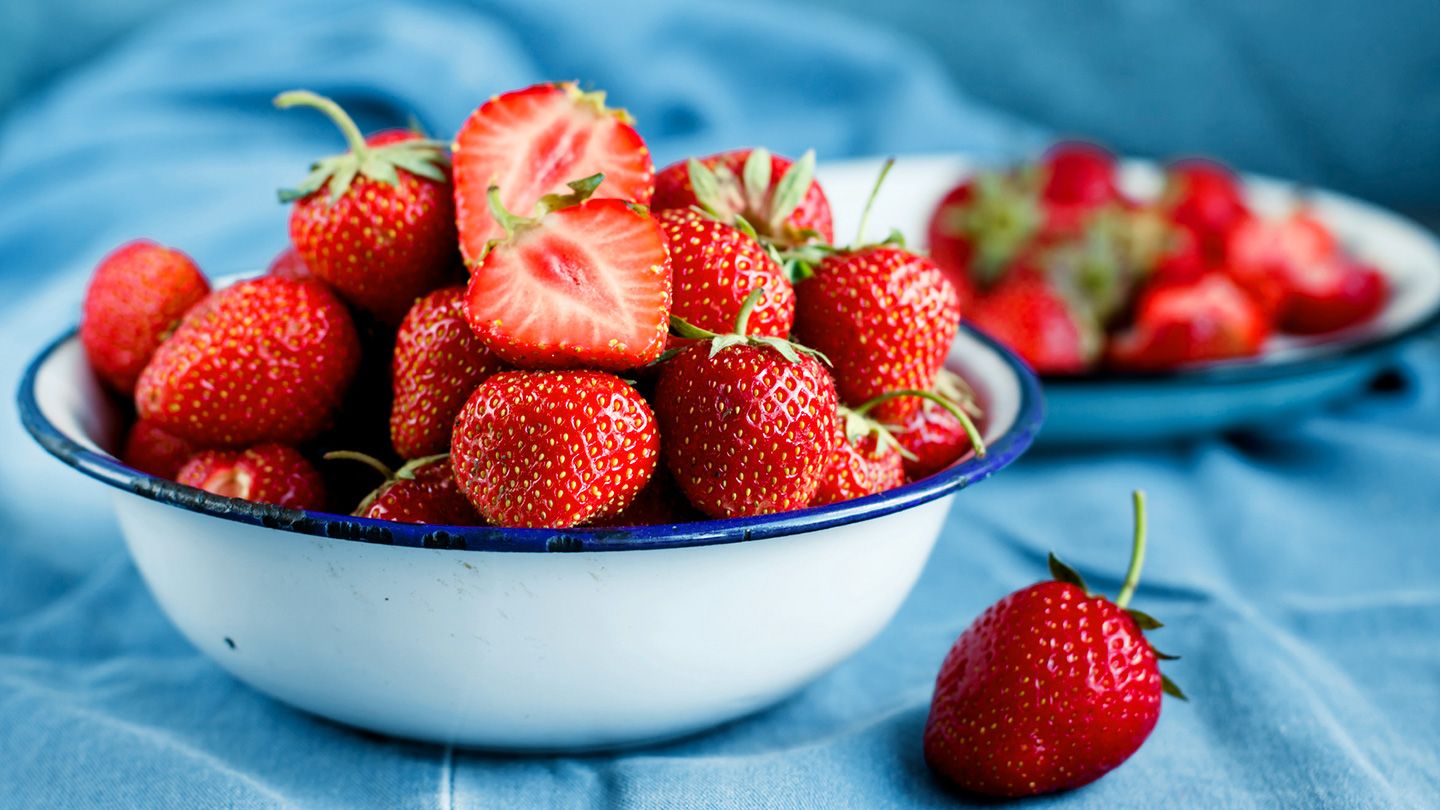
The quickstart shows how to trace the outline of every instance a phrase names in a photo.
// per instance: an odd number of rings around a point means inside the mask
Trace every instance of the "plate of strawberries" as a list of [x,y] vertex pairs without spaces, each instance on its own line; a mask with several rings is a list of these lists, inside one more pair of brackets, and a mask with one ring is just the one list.
[[[1014,350],[1043,377],[1047,400],[1046,444],[1085,445],[1175,437],[1275,421],[1354,393],[1384,368],[1402,342],[1434,325],[1440,315],[1440,249],[1432,235],[1402,217],[1343,195],[1267,178],[1238,175],[1214,160],[1188,159],[1165,164],[1119,159],[1092,143],[1063,142],[1033,161],[1007,166],[981,166],[960,155],[900,159],[875,205],[882,218],[922,242],[959,291],[964,320]],[[860,193],[880,161],[861,160],[822,166],[820,176],[835,195]],[[839,210],[836,227],[849,225]]]

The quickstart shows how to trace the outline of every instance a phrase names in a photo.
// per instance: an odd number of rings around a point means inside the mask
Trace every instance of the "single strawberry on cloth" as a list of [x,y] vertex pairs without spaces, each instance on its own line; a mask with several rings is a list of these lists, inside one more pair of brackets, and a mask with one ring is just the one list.
[[[0,806],[85,807],[937,807],[967,802],[927,770],[921,741],[937,673],[952,642],[987,605],[1034,581],[1050,549],[1086,575],[1096,592],[1116,593],[1115,543],[1129,532],[1129,515],[1114,506],[1134,487],[1148,490],[1152,544],[1139,599],[1166,622],[1164,646],[1185,656],[1165,666],[1192,699],[1172,706],[1134,757],[1091,785],[1027,807],[1429,806],[1440,786],[1440,505],[1440,345],[1418,343],[1368,397],[1297,423],[1187,443],[1084,455],[1032,456],[959,500],[920,582],[889,628],[855,657],[779,706],[712,732],[654,748],[567,759],[502,757],[376,738],[298,713],[244,686],[195,651],[162,616],[125,553],[106,492],[50,459],[20,431],[13,395],[0,399]],[[852,18],[816,7],[753,2],[631,3],[249,0],[190,5],[133,0],[66,16],[42,38],[85,59],[52,77],[39,59],[0,116],[0,387],[11,393],[28,357],[75,321],[90,272],[113,246],[137,237],[180,248],[212,276],[260,271],[289,244],[288,210],[273,198],[306,164],[339,148],[335,126],[320,115],[274,111],[270,98],[302,86],[339,101],[365,132],[408,127],[410,112],[435,139],[450,142],[469,113],[494,94],[542,81],[577,80],[633,114],[660,167],[752,146],[795,157],[815,148],[820,164],[853,156],[964,150],[1001,161],[1037,154],[1047,140],[1004,110],[1045,120],[1054,129],[1149,126],[1121,144],[1200,145],[1217,119],[1202,115],[1134,116],[1134,99],[1113,91],[1115,48],[1084,61],[1103,41],[1049,4],[883,4],[884,17]],[[1351,129],[1284,126],[1317,90],[1277,96],[1255,149],[1271,148],[1282,172],[1295,155],[1322,154],[1314,179],[1440,188],[1419,165],[1403,179],[1380,169],[1374,101],[1391,83],[1347,85]],[[1172,27],[1127,41],[1128,62],[1171,66],[1136,72],[1135,81],[1176,77],[1174,53],[1204,54],[1173,22],[1210,26],[1194,42],[1227,43],[1215,20],[1285,31],[1267,11],[1237,2],[1135,15]],[[1327,37],[1298,37],[1324,56],[1303,61],[1305,78],[1377,61],[1405,45],[1355,33],[1386,27],[1381,15],[1343,16]],[[1025,37],[1030,50],[978,49],[935,55],[893,26],[970,31],[972,17]],[[48,17],[41,4],[0,4],[0,71],[22,50],[6,37]],[[1423,68],[1393,86],[1414,101],[1399,132],[1435,119]],[[982,65],[985,80],[961,87],[941,66]],[[1202,61],[1207,82],[1241,68],[1219,57]],[[1432,54],[1426,25],[1408,25],[1417,53]],[[140,20],[143,4],[153,17],[100,37],[101,21]],[[1361,159],[1345,163],[1345,132],[1360,132]],[[1229,107],[1265,107],[1267,99],[1250,94]],[[1324,22],[1304,3],[1296,18]],[[1336,43],[1367,42],[1363,55]]]

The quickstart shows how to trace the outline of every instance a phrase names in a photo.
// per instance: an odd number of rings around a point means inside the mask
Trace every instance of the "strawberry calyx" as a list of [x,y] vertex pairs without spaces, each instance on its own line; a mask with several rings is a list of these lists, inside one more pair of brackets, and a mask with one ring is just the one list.
[[342,198],[358,175],[376,182],[392,186],[399,185],[398,169],[440,183],[447,183],[448,156],[444,142],[420,137],[397,141],[377,146],[369,145],[351,117],[333,100],[307,90],[293,90],[277,95],[273,101],[277,108],[308,107],[319,110],[332,120],[344,136],[349,148],[346,152],[323,158],[312,164],[310,172],[296,188],[279,190],[279,199],[283,204],[295,201],[325,188],[332,204]]
[[[983,458],[988,454],[984,440],[969,413],[954,401],[935,392],[915,389],[899,389],[880,394],[852,410],[863,417],[883,402],[904,397],[916,397],[936,404],[945,409],[960,422],[977,457]],[[914,458],[907,453],[908,458]]]
[[418,469],[432,463],[449,457],[449,452],[409,460],[397,470],[392,470],[377,458],[355,451],[341,450],[328,452],[323,457],[326,461],[343,460],[358,462],[370,467],[385,478],[383,482],[363,498],[352,513],[352,516],[364,516],[368,509],[384,492],[392,484],[401,480],[413,480]]
[[[765,293],[764,285],[751,289],[737,315],[734,332],[729,334],[716,333],[691,324],[675,314],[670,315],[671,333],[678,337],[694,340],[710,341],[709,356],[713,357],[726,348],[739,345],[766,346],[778,352],[789,362],[799,362],[802,355],[814,357],[830,366],[830,361],[824,354],[812,348],[777,337],[752,335],[748,334],[748,323],[750,315]],[[668,349],[657,362],[664,362],[686,347]]]
[[814,276],[814,267],[826,258],[840,254],[856,253],[869,248],[889,246],[904,248],[906,244],[903,234],[896,228],[892,228],[885,238],[877,242],[865,242],[865,235],[872,210],[884,181],[895,162],[895,157],[889,157],[883,164],[873,185],[864,207],[854,243],[848,246],[810,242],[778,252],[783,272],[794,284]]
[[966,239],[974,248],[969,270],[970,276],[983,287],[991,286],[1001,279],[1014,258],[1030,243],[1041,229],[1045,219],[1038,192],[1039,184],[1034,172],[1014,172],[982,171],[972,177],[973,194],[968,202],[948,208],[942,215],[940,227],[942,233]]
[[842,404],[836,407],[842,422],[845,438],[851,445],[857,445],[872,434],[876,440],[876,450],[881,453],[893,451],[899,453],[904,459],[915,460],[916,456],[901,445],[888,427],[856,409],[850,408]]
[[741,217],[751,221],[754,229],[769,238],[784,238],[788,242],[802,242],[816,235],[811,231],[787,233],[785,223],[801,204],[814,181],[815,153],[810,149],[787,168],[772,190],[772,155],[766,148],[758,147],[751,150],[738,178],[728,166],[720,165],[713,168],[692,157],[687,163],[688,178],[699,206],[719,220],[732,224]]
[[[1147,524],[1144,491],[1134,489],[1132,496],[1134,515],[1134,528],[1130,561],[1119,592],[1113,603],[1128,614],[1144,636],[1143,632],[1163,628],[1163,624],[1152,616],[1140,610],[1128,607],[1137,586],[1144,563],[1147,537]],[[1094,596],[1079,573],[1063,562],[1052,551],[1047,558],[1052,578],[1056,581],[1073,585],[1081,589],[1087,597]],[[1189,700],[1183,691],[1167,676],[1161,673],[1162,689],[1164,693],[1182,700]],[[1155,648],[1152,643],[1151,649],[1158,660],[1178,660],[1179,656],[1168,655]]]

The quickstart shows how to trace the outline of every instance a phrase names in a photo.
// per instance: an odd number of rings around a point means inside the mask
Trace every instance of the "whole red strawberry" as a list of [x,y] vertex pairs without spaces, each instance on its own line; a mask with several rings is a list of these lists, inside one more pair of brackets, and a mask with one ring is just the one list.
[[1048,150],[1041,164],[1045,179],[1040,195],[1046,212],[1046,230],[1049,235],[1072,234],[1083,228],[1088,214],[1121,198],[1117,188],[1115,159],[1106,149],[1090,143],[1072,141],[1060,143]]
[[392,471],[378,460],[365,454],[349,451],[333,451],[325,455],[325,460],[348,460],[361,462],[372,468],[384,478],[383,482],[366,496],[352,512],[356,516],[408,523],[465,526],[485,525],[483,521],[456,483],[448,454],[441,454],[410,460],[398,470]]
[[1179,689],[1158,671],[1157,658],[1170,658],[1156,652],[1142,632],[1161,626],[1153,618],[1127,607],[1139,577],[1144,554],[1143,495],[1135,492],[1137,530],[1129,570],[1116,601],[1090,593],[1078,575],[1050,556],[1055,581],[1042,582],[1011,594],[987,609],[956,641],[941,668],[924,734],[924,754],[929,767],[952,785],[973,793],[1003,797],[1029,796],[1079,787],[1096,780],[1128,759],[1152,732],[1160,713],[1162,692],[1184,698]]
[[241,450],[206,450],[192,457],[180,470],[177,477],[177,482],[223,496],[296,509],[315,510],[325,508],[324,480],[311,464],[292,446],[274,443],[267,443]]
[[1226,243],[1232,230],[1250,217],[1239,181],[1229,169],[1218,163],[1206,160],[1185,160],[1170,166],[1166,196],[1166,206],[1173,221],[1193,234],[1206,261],[1212,265],[1225,261]]
[[813,241],[833,242],[833,226],[830,205],[822,188],[814,178],[814,155],[810,151],[795,162],[760,148],[738,150],[675,163],[662,170],[655,178],[654,210],[685,209],[698,205],[723,221],[733,224],[742,217],[760,234],[780,245],[794,246]]
[[655,179],[651,154],[625,111],[605,108],[605,92],[582,92],[574,82],[540,84],[492,98],[469,115],[456,136],[454,149],[455,205],[461,248],[467,262],[473,265],[484,257],[490,242],[505,235],[491,208],[489,188],[500,187],[502,208],[527,216],[546,195],[565,194],[568,181],[601,173],[608,179],[598,196],[649,204]]
[[136,240],[118,248],[103,259],[94,272],[84,299],[79,334],[89,362],[101,379],[118,392],[128,395],[133,393],[140,373],[163,341],[177,325],[187,310],[209,293],[209,284],[191,259],[183,253],[146,240]]
[[761,336],[788,337],[794,318],[794,292],[780,265],[752,234],[692,209],[672,209],[657,213],[655,217],[666,235],[672,269],[673,287],[672,313],[697,327],[712,331],[724,331],[731,328],[751,289],[763,288],[766,292],[750,316],[751,332]]
[[281,192],[281,201],[295,203],[290,215],[290,237],[305,266],[351,302],[391,324],[398,323],[415,299],[445,283],[457,266],[455,216],[448,163],[443,144],[425,139],[413,132],[390,131],[363,138],[352,120],[335,102],[307,91],[290,91],[275,98],[277,107],[307,106],[321,110],[335,122],[347,139],[349,151],[319,160],[298,188]]
[[1383,308],[1388,296],[1389,284],[1386,275],[1373,266],[1341,259],[1300,267],[1291,275],[1289,294],[1280,317],[1280,327],[1286,331],[1299,334],[1321,334],[1357,325],[1374,317]]
[[[974,448],[974,441],[964,420],[956,416],[954,412],[940,403],[927,400],[902,424],[890,428],[891,433],[905,452],[903,465],[907,478],[917,480],[930,476],[957,461]],[[934,394],[973,418],[983,416],[974,393],[962,378],[952,372],[942,369],[932,390]]]
[[626,508],[619,512],[603,516],[587,523],[586,527],[605,528],[614,528],[677,524],[701,519],[705,517],[690,505],[666,467],[662,464],[657,466],[649,482]]
[[276,256],[271,262],[265,274],[297,280],[310,279],[315,278],[315,275],[310,269],[294,246],[289,246]]
[[[960,307],[956,292],[944,273],[927,258],[889,244],[839,252],[820,261],[812,277],[798,284],[795,332],[801,342],[822,352],[833,364],[837,389],[843,403],[859,404],[887,392],[902,389],[930,389],[959,329]],[[889,401],[878,407],[875,417],[885,423],[899,423],[919,406],[914,398]]]
[[1156,370],[1187,363],[1253,356],[1259,353],[1270,331],[1267,319],[1253,300],[1224,274],[1209,274],[1194,282],[1182,285],[1159,285],[1146,290],[1137,306],[1134,324],[1113,338],[1108,349],[1108,362],[1115,367],[1136,370]]
[[1282,217],[1267,219],[1257,217],[1246,219],[1232,229],[1226,242],[1225,272],[1252,297],[1268,320],[1273,323],[1283,316],[1293,289],[1299,281],[1307,276],[1325,276],[1324,269],[1315,272],[1310,269],[1335,264],[1340,258],[1340,245],[1325,224],[1306,210],[1298,209]]
[[199,449],[194,444],[171,433],[150,420],[140,419],[135,422],[128,431],[121,457],[124,463],[142,472],[159,477],[174,480],[180,469]]
[[322,283],[267,276],[241,282],[212,294],[189,312],[171,338],[160,347],[140,377],[134,396],[139,417],[197,445],[238,447],[267,442],[299,443],[312,438],[327,425],[359,363],[359,342],[347,309]]
[[503,369],[504,365],[488,350],[470,327],[465,314],[465,286],[453,286],[434,291],[416,302],[401,324],[397,334],[392,364],[393,398],[389,430],[395,451],[403,458],[412,459],[444,453],[448,450],[455,418],[474,389],[489,376]]
[[493,213],[505,232],[474,270],[467,293],[466,311],[470,325],[488,349],[506,363],[524,368],[598,368],[616,372],[639,367],[657,359],[664,349],[671,298],[671,271],[664,233],[647,210],[620,199],[589,197],[605,179],[599,175],[570,183],[573,194],[547,196],[538,206],[535,218],[513,216],[502,206],[500,190],[492,188]]
[[1045,374],[1084,372],[1099,359],[1103,345],[1102,334],[1097,324],[1056,289],[1038,268],[1026,265],[1014,269],[985,294],[974,299],[967,309],[966,319],[973,326],[985,332],[1018,354],[1036,371]]
[[675,326],[682,336],[696,339],[662,364],[656,391],[657,414],[665,439],[665,462],[691,503],[709,516],[720,518],[776,513],[809,505],[821,480],[820,475],[839,438],[834,382],[814,354],[777,338],[747,336],[747,317],[762,291],[752,291],[736,322],[734,334],[717,335],[676,320]]
[[455,479],[480,514],[492,524],[500,526],[567,528],[625,509],[652,477],[658,458],[660,441],[655,418],[644,398],[617,376],[591,371],[524,372],[508,371],[493,375],[473,392],[455,422],[451,450]]
[[901,486],[905,481],[904,461],[901,449],[884,427],[872,422],[856,431],[847,424],[859,415],[841,405],[839,419],[847,423],[845,434],[835,447],[820,474],[820,482],[810,502],[811,506],[826,505],[882,492]]

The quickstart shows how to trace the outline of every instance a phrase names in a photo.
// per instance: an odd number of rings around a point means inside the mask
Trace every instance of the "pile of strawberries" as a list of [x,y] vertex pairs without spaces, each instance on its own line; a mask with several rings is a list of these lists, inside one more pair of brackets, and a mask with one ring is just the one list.
[[1040,161],[1006,170],[979,173],[950,191],[937,207],[929,227],[929,250],[960,292],[968,321],[1008,344],[1041,373],[1076,373],[1100,367],[1150,371],[1188,363],[1255,356],[1272,333],[1321,334],[1363,323],[1380,311],[1389,295],[1384,274],[1347,254],[1327,227],[1303,206],[1275,219],[1259,216],[1248,207],[1238,178],[1220,164],[1195,159],[1167,166],[1165,190],[1157,199],[1144,201],[1128,198],[1117,186],[1116,161],[1107,151],[1088,143],[1058,143]]
[[405,130],[363,135],[334,101],[302,90],[280,95],[277,106],[319,109],[343,131],[348,150],[318,161],[297,188],[286,191],[292,244],[263,275],[212,292],[195,263],[178,251],[140,240],[117,249],[98,266],[85,300],[80,337],[98,377],[133,403],[136,416],[121,456],[138,469],[225,496],[409,522],[530,527],[625,526],[774,513],[868,495],[932,473],[983,447],[971,418],[979,413],[963,382],[941,367],[960,322],[960,297],[944,270],[894,241],[836,246],[828,200],[813,176],[813,154],[794,161],[754,148],[683,161],[655,173],[648,149],[625,112],[605,107],[603,95],[560,82],[494,96],[469,116],[451,146]]

